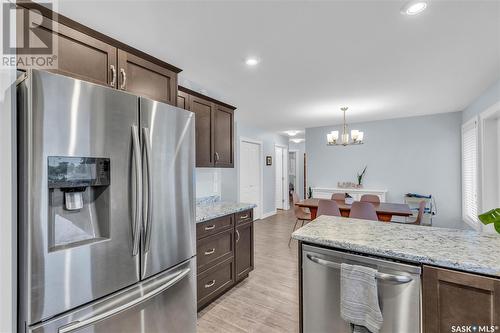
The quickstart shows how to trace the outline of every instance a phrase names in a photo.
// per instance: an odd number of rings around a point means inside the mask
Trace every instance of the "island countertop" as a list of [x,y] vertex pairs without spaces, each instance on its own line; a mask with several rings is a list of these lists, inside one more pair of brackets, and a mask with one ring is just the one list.
[[372,221],[330,216],[321,216],[293,233],[293,238],[304,242],[371,255],[424,264],[500,277],[500,257],[498,253],[500,246],[500,235],[482,233],[470,230],[463,230]]
[[243,211],[250,209],[252,209],[257,205],[253,204],[243,203],[223,201],[216,201],[218,202],[201,203],[196,205],[196,223],[198,223],[209,220],[219,217]]

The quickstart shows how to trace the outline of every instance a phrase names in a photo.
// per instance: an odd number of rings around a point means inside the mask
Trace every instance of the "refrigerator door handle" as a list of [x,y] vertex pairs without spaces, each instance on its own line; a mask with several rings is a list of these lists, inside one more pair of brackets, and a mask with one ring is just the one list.
[[168,281],[159,287],[129,302],[111,309],[102,313],[92,314],[86,319],[79,320],[71,323],[67,325],[63,326],[58,329],[58,333],[68,333],[85,327],[93,324],[104,319],[114,316],[120,312],[144,302],[168,289],[173,286],[180,281],[190,273],[191,269],[189,268],[185,268],[175,275],[174,277],[168,276]]
[[146,156],[147,185],[147,204],[146,211],[144,215],[145,221],[145,231],[144,250],[146,254],[149,251],[150,247],[151,234],[152,220],[153,200],[152,181],[152,163],[150,133],[149,128],[145,127],[142,128],[143,140],[145,148]]
[[132,125],[133,147],[133,153],[135,165],[135,212],[133,229],[133,246],[132,255],[135,256],[139,253],[140,235],[141,222],[142,200],[142,182],[141,159],[141,154],[139,138],[138,129],[136,125]]

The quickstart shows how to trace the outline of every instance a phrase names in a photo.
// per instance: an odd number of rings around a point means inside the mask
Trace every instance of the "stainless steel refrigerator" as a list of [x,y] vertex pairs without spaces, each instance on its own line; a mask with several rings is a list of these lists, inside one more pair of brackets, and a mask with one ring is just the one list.
[[194,117],[191,112],[123,92],[44,71],[30,70],[18,87],[19,275],[19,332],[92,332],[96,333],[133,332],[196,332],[195,223],[194,183],[195,151]]

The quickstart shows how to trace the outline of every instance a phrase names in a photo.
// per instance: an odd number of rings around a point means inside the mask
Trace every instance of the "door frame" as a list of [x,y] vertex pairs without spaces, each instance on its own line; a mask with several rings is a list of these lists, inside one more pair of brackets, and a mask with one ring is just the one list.
[[237,178],[238,176],[237,182],[238,192],[237,197],[238,195],[238,201],[240,201],[241,193],[241,184],[240,180],[241,174],[241,144],[244,142],[259,145],[259,179],[260,185],[259,196],[259,208],[258,210],[260,214],[259,219],[262,219],[264,214],[263,207],[263,166],[262,164],[264,160],[263,146],[263,142],[259,140],[254,139],[245,137],[239,137],[238,148],[238,159]]
[[[288,197],[289,193],[288,188],[288,146],[280,144],[275,143],[274,147],[274,151],[276,155],[276,148],[280,148],[283,149],[282,164],[282,172],[283,178],[286,178],[287,182],[283,179],[283,199],[284,204],[282,209],[284,210],[288,210],[289,208],[289,202]],[[277,172],[277,168],[275,165],[275,179],[276,181]],[[276,192],[274,200],[274,201],[276,205]],[[276,162],[276,158],[275,156],[275,160]]]
[[295,177],[295,192],[297,192],[299,185],[300,187],[299,180],[300,173],[299,170],[299,154],[300,150],[296,149],[290,149],[289,148],[288,153],[295,153],[295,168],[296,172]]

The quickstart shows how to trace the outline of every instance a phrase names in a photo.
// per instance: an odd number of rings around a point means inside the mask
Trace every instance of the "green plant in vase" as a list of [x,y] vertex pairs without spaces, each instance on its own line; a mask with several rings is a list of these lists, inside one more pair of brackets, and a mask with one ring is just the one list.
[[365,167],[361,173],[360,175],[358,172],[357,176],[358,186],[362,187],[362,180],[366,172],[367,166],[365,166]]
[[484,213],[479,215],[478,217],[481,222],[485,225],[487,225],[493,223],[494,225],[495,230],[500,234],[500,208],[496,208]]

